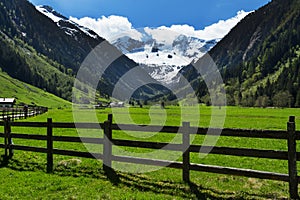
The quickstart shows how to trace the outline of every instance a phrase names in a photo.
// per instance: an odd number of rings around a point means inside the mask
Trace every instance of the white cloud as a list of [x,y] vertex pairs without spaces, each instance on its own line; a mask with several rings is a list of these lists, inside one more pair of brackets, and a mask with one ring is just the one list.
[[[181,34],[202,39],[209,40],[218,38],[222,38],[242,19],[251,12],[246,12],[242,10],[238,12],[236,16],[227,20],[220,20],[220,21],[216,23],[206,27],[202,30],[194,30],[196,29],[192,26],[186,25],[172,25],[171,27],[167,27],[163,26],[155,29],[145,28],[145,30],[148,34],[152,34],[153,37],[159,41],[161,41],[166,40],[166,41],[170,40],[175,39],[175,37]],[[167,35],[159,34],[163,32],[162,31],[168,32],[168,34]]]
[[[158,41],[163,42],[170,44],[175,38],[181,34],[207,40],[219,38],[223,38],[240,20],[250,13],[242,10],[237,13],[235,17],[225,20],[221,20],[216,23],[206,27],[202,30],[195,30],[195,28],[189,25],[173,25],[170,27],[163,26],[156,28],[150,28],[148,27],[144,28],[144,31],[149,34]],[[72,17],[69,19],[81,25],[91,29],[95,31],[99,35],[103,37],[109,41],[112,41],[122,36],[128,36],[132,38],[140,41],[142,37],[142,33],[135,29],[130,22],[126,17],[112,15],[108,17],[103,16],[97,19],[86,17],[79,19]]]
[[153,39],[160,43],[171,44],[174,40],[179,34],[178,32],[173,32],[175,31],[170,30],[170,28],[163,26],[162,27],[156,28],[150,28],[148,27],[144,28],[144,30],[147,34],[151,35]]
[[231,29],[241,20],[251,12],[246,12],[242,10],[238,12],[236,16],[227,20],[221,20],[218,22],[209,26],[204,28],[203,30],[195,31],[195,36],[196,36],[203,39],[207,39],[222,38],[227,34],[228,34]]
[[138,40],[140,40],[142,36],[142,34],[133,28],[132,24],[129,21],[126,17],[112,15],[112,16],[107,17],[103,16],[101,18],[95,19],[88,17],[86,17],[79,19],[72,17],[70,17],[70,21],[71,20],[94,31],[100,36],[108,40],[109,41],[111,41],[123,35],[126,35]]

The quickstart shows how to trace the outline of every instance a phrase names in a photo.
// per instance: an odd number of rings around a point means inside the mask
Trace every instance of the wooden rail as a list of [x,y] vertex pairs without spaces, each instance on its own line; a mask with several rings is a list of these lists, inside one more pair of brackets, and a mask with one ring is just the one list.
[[48,109],[47,107],[35,106],[24,107],[16,106],[18,107],[6,108],[0,108],[0,120],[3,120],[9,118],[13,121],[16,119],[25,119],[28,117],[36,116],[44,113],[48,111]]
[[[163,166],[182,170],[182,177],[184,182],[190,182],[190,171],[199,171],[257,178],[283,181],[289,183],[289,193],[291,199],[298,199],[298,185],[299,177],[297,173],[297,161],[300,161],[300,154],[296,149],[296,141],[300,139],[300,132],[296,131],[295,122],[295,117],[290,117],[287,126],[287,131],[242,130],[238,129],[223,129],[221,136],[232,137],[258,138],[286,140],[288,145],[288,151],[270,150],[224,147],[215,147],[195,145],[190,144],[190,138],[191,134],[205,135],[208,129],[195,127],[191,127],[189,122],[183,122],[181,127],[168,126],[162,127],[160,132],[173,134],[180,132],[182,135],[182,143],[178,144],[172,144],[161,142],[149,142],[115,139],[113,137],[113,130],[119,130],[157,132],[157,126],[145,126],[118,124],[112,124],[112,115],[108,115],[108,120],[103,123],[60,123],[52,122],[52,118],[45,122],[13,122],[7,119],[0,123],[0,126],[4,126],[4,133],[0,133],[0,137],[4,138],[4,144],[0,144],[0,148],[5,148],[5,157],[11,158],[15,150],[38,152],[47,154],[47,173],[53,172],[53,155],[62,155],[98,159],[103,160],[103,168],[106,170],[112,167],[112,162],[122,162],[146,165]],[[198,152],[202,149],[211,149],[210,154],[250,157],[273,159],[284,160],[288,160],[288,174],[284,174],[264,171],[217,166],[198,164],[190,162],[190,153]],[[153,149],[161,149],[182,152],[182,162],[132,157],[116,155],[111,154],[113,146],[118,146],[142,148]],[[100,129],[104,130],[104,138],[97,138],[62,136],[53,136],[53,128],[65,128],[72,129],[76,128],[91,129]],[[103,153],[95,153],[56,149],[52,147],[54,142],[67,142],[96,144],[103,145]],[[46,135],[23,134],[12,133],[11,127],[42,127],[47,129]],[[41,148],[13,144],[12,139],[15,138],[22,139],[47,141],[47,147]]]

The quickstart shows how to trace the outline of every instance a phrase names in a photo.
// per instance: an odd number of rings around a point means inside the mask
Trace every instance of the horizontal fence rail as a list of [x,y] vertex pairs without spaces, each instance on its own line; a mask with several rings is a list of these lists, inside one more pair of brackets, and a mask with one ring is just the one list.
[[25,119],[28,117],[30,117],[40,115],[46,112],[48,112],[48,108],[47,107],[37,106],[16,106],[8,108],[6,107],[1,107],[0,110],[0,120],[8,119],[8,118],[12,120],[13,121],[17,119]]
[[[0,148],[5,149],[5,157],[12,158],[14,150],[37,152],[47,154],[47,172],[51,173],[53,170],[53,155],[73,156],[103,160],[103,168],[106,170],[112,167],[112,162],[122,162],[146,165],[163,166],[182,170],[182,177],[185,182],[190,182],[190,171],[198,171],[249,177],[282,181],[289,183],[289,192],[292,199],[298,199],[298,187],[299,177],[297,173],[297,161],[300,161],[300,153],[296,151],[296,141],[300,139],[300,132],[295,129],[295,117],[290,117],[287,126],[287,131],[253,130],[231,129],[223,129],[220,137],[235,137],[252,138],[275,139],[286,140],[288,145],[288,151],[225,147],[214,146],[216,147],[190,144],[190,135],[207,135],[208,128],[191,127],[188,122],[183,122],[182,127],[170,126],[161,127],[157,126],[132,125],[124,124],[112,124],[112,115],[108,115],[108,120],[103,123],[64,123],[52,122],[52,118],[45,122],[16,122],[6,119],[0,123],[4,128],[4,133],[0,133],[0,137],[4,138],[4,144],[0,144]],[[210,154],[260,158],[284,160],[288,160],[288,174],[270,172],[246,169],[190,163],[190,153],[198,153],[201,151],[210,150]],[[176,151],[182,153],[182,162],[124,156],[111,154],[113,146],[131,147],[135,148],[154,149],[161,149],[169,151]],[[113,139],[113,131],[118,131],[116,130],[142,132],[157,132],[158,129],[160,133],[175,134],[182,134],[182,143],[173,144],[162,142],[134,141],[135,140]],[[74,129],[100,129],[104,132],[104,136],[100,138],[64,136],[53,136],[53,128]],[[103,153],[98,153],[82,152],[70,150],[64,150],[53,148],[53,142],[63,142],[82,143],[99,145],[103,145]],[[11,127],[30,127],[45,128],[47,134],[42,135],[13,133]],[[48,142],[46,147],[33,147],[13,144],[12,139],[40,140]]]

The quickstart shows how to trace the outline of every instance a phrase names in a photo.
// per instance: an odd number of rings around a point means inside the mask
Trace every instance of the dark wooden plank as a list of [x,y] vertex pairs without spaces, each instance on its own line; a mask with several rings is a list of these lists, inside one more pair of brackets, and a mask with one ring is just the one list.
[[[287,131],[273,130],[255,130],[233,129],[216,129],[210,128],[210,135],[219,135],[220,131],[221,131],[221,136],[239,137],[254,138],[276,139],[287,139],[286,132]],[[163,126],[165,127],[157,126],[140,125],[118,124],[112,124],[112,130],[116,130],[137,131],[150,132],[176,133],[181,132],[182,127],[170,126]],[[207,128],[190,127],[190,133],[193,134],[203,135],[207,135],[208,129],[209,128]],[[300,138],[300,131],[299,133],[299,140]]]
[[72,128],[89,129],[104,129],[104,124],[102,123],[78,123],[80,122],[72,123],[65,123],[55,122],[54,124],[53,122],[53,127],[56,128]]
[[180,127],[170,126],[163,126],[165,127],[160,126],[156,126],[152,125],[153,126],[143,125],[139,125],[121,124],[112,124],[112,129],[115,130],[133,131],[148,132],[154,132],[171,133],[177,133]]
[[295,118],[294,116],[290,116],[289,118],[289,122],[287,123],[288,149],[288,162],[289,182],[289,190],[290,198],[293,199],[299,199],[298,190],[298,184],[297,165],[297,157],[296,142],[295,123]]
[[57,155],[73,156],[77,157],[99,159],[103,159],[103,154],[98,153],[82,152],[70,150],[63,150],[57,149],[53,149],[53,153]]
[[0,133],[0,137],[3,138],[4,138],[5,134],[4,136],[4,133]]
[[[276,139],[287,139],[286,131],[274,130],[254,130],[234,129],[226,129],[228,128],[222,129],[216,129],[210,128],[210,135],[219,135],[219,134],[221,130],[221,136],[239,137],[254,138]],[[195,127],[191,127],[192,131],[192,133],[195,132],[199,135],[206,135],[208,131],[208,128],[196,128],[198,129],[196,132]]]
[[112,153],[112,136],[111,121],[108,121],[108,120],[104,122],[104,130],[103,153],[104,154],[103,161],[103,167],[106,171],[106,169],[110,169],[112,165],[112,159],[111,161]]
[[45,140],[45,141],[47,140],[47,136],[46,135],[42,135],[28,134],[12,133],[11,136],[13,138],[23,139],[38,140]]
[[[72,156],[88,158],[92,158],[101,159],[103,158],[102,154],[97,153],[81,152],[69,150],[65,150],[53,149],[53,154],[60,155]],[[36,152],[43,153],[47,153],[47,148],[33,147],[17,145],[12,145],[12,149],[17,150],[25,151]]]
[[53,171],[53,139],[52,135],[53,137],[52,119],[53,118],[48,118],[47,121],[47,173],[52,173]]
[[[232,129],[214,129],[210,128],[211,135],[219,134],[219,131],[222,131],[221,136],[242,137],[255,138],[278,139],[287,139],[286,131],[275,130],[254,130]],[[115,130],[139,131],[148,132],[158,132],[156,131],[167,133],[178,133],[182,127],[170,126],[163,126],[165,127],[157,126],[138,125],[120,124],[112,124],[112,129]],[[99,127],[104,130],[104,123],[61,123],[57,122],[52,124],[54,128],[71,128],[94,129],[99,129]],[[12,122],[12,126],[31,127],[46,127],[48,123],[40,122]],[[191,127],[191,134],[207,135],[208,128]],[[300,140],[300,131],[296,131],[297,138],[295,139]],[[0,125],[5,125],[2,121]]]
[[65,122],[53,122],[53,128],[76,128],[75,123],[69,122],[71,123]]
[[35,147],[26,146],[18,145],[11,145],[11,148],[15,150],[28,151],[32,152],[47,153],[47,148]]
[[8,124],[7,129],[7,139],[8,141],[9,155],[10,160],[13,156],[14,154],[14,151],[11,146],[13,144],[11,134],[11,121],[9,120],[8,119],[7,126]]
[[[210,153],[213,154],[229,155],[236,156],[252,157],[265,158],[276,159],[287,160],[287,151],[265,150],[252,149],[244,148],[240,148],[220,147],[214,147]],[[112,141],[114,145],[119,146],[133,147],[140,148],[160,149],[178,151],[182,151],[182,145],[180,144],[174,144],[155,142],[147,142],[137,141],[121,140],[113,139]],[[211,149],[212,147],[206,146],[195,145],[191,145],[189,149],[191,153],[192,152],[198,153],[200,151],[201,147]]]
[[286,139],[286,131],[262,130],[242,130],[228,129],[224,129],[226,130],[222,130],[222,132],[221,136],[230,136],[239,137],[254,138],[273,139]]
[[182,163],[180,162],[171,161],[161,160],[148,159],[144,158],[140,158],[125,156],[119,156],[113,155],[112,158],[113,161],[122,162],[138,164],[147,165],[158,166],[167,167],[171,168],[182,169]]
[[8,120],[10,119],[5,119],[4,128],[4,138],[5,152],[5,156],[7,159],[8,155]]
[[5,145],[4,144],[0,144],[0,148],[5,148]]
[[181,127],[171,126],[166,126],[162,127],[162,128],[160,132],[167,133],[173,133],[177,134],[179,131]]
[[47,123],[43,122],[11,122],[12,127],[13,126],[22,127],[42,127],[47,128]]
[[53,140],[55,141],[62,142],[70,142],[79,143],[96,144],[103,144],[103,138],[96,138],[80,137],[63,136],[53,136]]
[[300,140],[300,131],[295,131],[296,136],[296,140]]
[[218,166],[207,165],[199,164],[191,164],[190,166],[190,170],[206,172],[221,174],[226,174],[231,175],[248,177],[264,179],[275,180],[283,181],[288,182],[289,180],[289,176],[286,174],[284,174],[269,172],[255,170],[245,169],[234,168]]
[[265,158],[274,159],[287,160],[288,156],[288,152],[286,151],[266,150],[253,149],[243,148],[220,147],[203,146],[195,145],[191,145],[190,148],[190,152],[193,152],[197,153],[201,151],[200,150],[202,147],[204,150],[207,149],[212,149],[210,152],[210,154],[217,154],[226,155],[239,156],[250,157]]
[[112,141],[114,145],[119,146],[134,147],[141,148],[158,149],[170,150],[177,151],[182,151],[182,144],[175,144],[156,142],[147,142],[139,141],[127,140],[123,140],[113,139]]
[[188,122],[183,122],[182,127],[183,127],[182,142],[182,157],[183,161],[182,176],[184,182],[190,182],[190,168],[189,170],[190,162],[190,153],[189,149],[190,143],[190,123]]
[[[53,141],[64,142],[84,143],[95,144],[103,144],[103,138],[92,138],[80,137],[62,136],[53,136]],[[13,133],[11,134],[12,138],[24,139],[39,140],[47,140],[47,136],[45,135],[24,134],[23,134]],[[4,138],[4,133],[3,136]],[[1,134],[0,136],[1,138]]]
[[296,152],[296,155],[297,161],[300,161],[300,152]]

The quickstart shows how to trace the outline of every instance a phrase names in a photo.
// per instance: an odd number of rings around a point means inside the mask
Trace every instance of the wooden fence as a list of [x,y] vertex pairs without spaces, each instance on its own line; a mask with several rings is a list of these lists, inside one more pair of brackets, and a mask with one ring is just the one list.
[[34,106],[25,107],[21,106],[15,106],[17,107],[7,108],[0,108],[0,120],[3,120],[7,118],[11,119],[13,121],[16,119],[25,119],[28,117],[36,116],[44,113],[48,111],[48,107]]
[[[13,156],[13,150],[17,150],[47,153],[47,172],[51,173],[53,170],[53,154],[98,159],[103,160],[103,167],[105,170],[112,167],[112,161],[140,164],[144,165],[165,166],[172,168],[182,169],[182,177],[185,182],[190,182],[190,170],[214,173],[249,177],[274,180],[288,182],[290,198],[294,199],[298,199],[298,183],[299,177],[297,173],[297,163],[300,159],[300,153],[296,151],[296,141],[300,139],[300,132],[295,129],[295,117],[291,116],[287,123],[287,131],[251,130],[229,129],[223,129],[221,136],[231,137],[260,138],[287,140],[288,151],[254,149],[242,148],[218,147],[214,147],[195,145],[190,144],[190,134],[207,135],[208,128],[191,127],[188,122],[184,122],[181,127],[167,126],[163,127],[160,132],[174,134],[181,131],[182,135],[182,144],[171,144],[159,142],[148,142],[114,139],[113,136],[113,130],[123,130],[143,132],[152,132],[158,128],[154,126],[122,125],[112,124],[112,115],[108,115],[108,120],[103,123],[60,123],[54,122],[49,118],[47,122],[14,122],[7,120],[0,122],[0,126],[4,126],[4,133],[0,133],[0,137],[4,137],[4,144],[0,144],[0,148],[5,148],[5,157],[10,158]],[[284,160],[288,160],[288,174],[275,173],[263,171],[199,164],[190,163],[190,153],[195,152],[199,152],[201,148],[212,148],[210,153],[215,154],[237,156],[263,158]],[[165,148],[163,150],[177,151],[182,152],[182,162],[150,159],[115,155],[112,154],[112,145],[119,146],[155,149]],[[59,136],[53,136],[53,128],[66,128],[99,129],[99,125],[104,131],[104,137],[100,138]],[[103,145],[103,153],[77,152],[79,151],[65,150],[57,149],[53,148],[53,142],[69,142],[93,144],[99,144]],[[47,128],[47,135],[20,134],[12,133],[11,127],[42,127]],[[19,145],[11,143],[13,138],[47,141],[47,148],[41,148]]]

